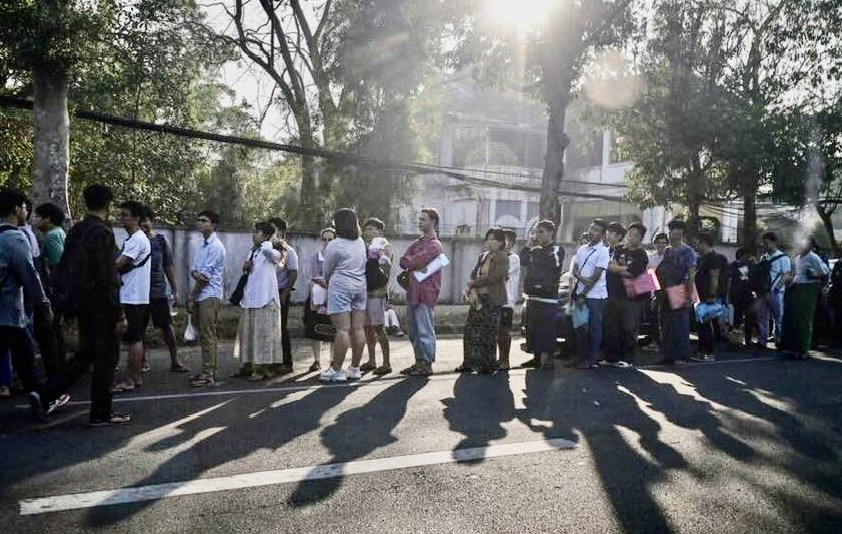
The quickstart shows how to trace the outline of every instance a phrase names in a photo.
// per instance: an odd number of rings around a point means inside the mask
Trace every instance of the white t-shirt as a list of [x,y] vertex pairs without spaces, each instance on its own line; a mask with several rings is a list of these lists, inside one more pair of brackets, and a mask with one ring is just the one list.
[[137,305],[149,304],[149,300],[151,281],[151,262],[147,260],[151,252],[151,243],[143,230],[137,230],[128,238],[124,242],[120,255],[128,257],[133,265],[144,263],[121,276],[122,285],[120,291],[120,298],[121,304]]
[[[595,299],[608,299],[608,294],[606,280],[606,272],[610,259],[610,255],[608,247],[601,242],[594,246],[587,244],[580,247],[577,252],[575,258],[575,265],[578,266],[580,278],[590,278],[593,274],[596,268],[602,268],[603,272],[597,281],[586,295],[586,298]],[[585,286],[582,282],[578,282],[576,292],[580,293],[584,290]]]
[[520,296],[520,276],[521,268],[519,255],[513,252],[508,255],[509,266],[508,273],[508,278],[506,283],[507,299],[506,308],[514,309],[519,296]]

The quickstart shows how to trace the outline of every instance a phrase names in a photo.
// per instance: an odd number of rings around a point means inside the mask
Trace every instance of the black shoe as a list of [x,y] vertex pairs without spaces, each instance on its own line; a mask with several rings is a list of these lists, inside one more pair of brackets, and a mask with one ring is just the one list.
[[529,368],[536,368],[540,366],[541,364],[540,358],[536,357],[535,357],[522,364],[522,367]]
[[90,419],[88,426],[91,427],[105,427],[120,426],[128,424],[131,420],[131,415],[124,413],[113,412],[109,418],[95,419]]
[[29,399],[31,411],[35,418],[42,422],[46,422],[46,413],[41,400],[40,394],[34,391],[29,393]]

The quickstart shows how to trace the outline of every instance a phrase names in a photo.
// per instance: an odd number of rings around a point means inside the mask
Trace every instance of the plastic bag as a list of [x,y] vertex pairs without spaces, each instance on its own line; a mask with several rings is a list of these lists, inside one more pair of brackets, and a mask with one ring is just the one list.
[[574,330],[587,325],[589,320],[589,310],[586,304],[577,304],[575,301],[568,304],[567,313],[571,318]]
[[187,325],[183,337],[185,342],[195,342],[198,338],[198,333],[197,329],[193,326],[192,321],[192,316],[188,315],[187,319],[188,319]]
[[711,320],[718,319],[723,319],[728,317],[728,308],[720,300],[713,303],[702,302],[695,305],[695,311],[697,319],[701,324]]

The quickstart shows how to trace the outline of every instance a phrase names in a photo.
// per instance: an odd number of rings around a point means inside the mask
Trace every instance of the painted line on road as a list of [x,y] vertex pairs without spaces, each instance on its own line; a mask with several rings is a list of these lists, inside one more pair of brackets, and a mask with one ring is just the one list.
[[[303,391],[323,388],[338,387],[353,387],[382,386],[398,380],[407,379],[417,379],[417,377],[408,377],[401,375],[382,377],[376,379],[349,381],[343,384],[328,384],[320,383],[308,385],[295,385],[257,389],[221,390],[214,391],[204,390],[182,393],[141,396],[114,396],[113,403],[121,403],[183,399],[188,399],[234,395],[246,395]],[[670,369],[676,370],[715,365],[720,365],[740,363],[755,363],[782,360],[777,357],[756,357],[737,359],[718,360],[713,362],[690,362],[673,366],[656,364],[643,366],[636,366],[626,371],[637,369],[647,370]],[[426,380],[433,381],[452,380],[459,373],[441,373],[428,376]],[[532,369],[524,368],[517,368],[507,371],[512,376],[519,376]],[[82,406],[91,404],[91,400],[81,400],[68,402],[66,406]],[[30,409],[29,404],[17,404],[16,409]]]
[[21,515],[30,515],[156,500],[173,497],[234,490],[313,480],[326,479],[358,474],[379,472],[436,465],[474,461],[484,459],[576,448],[576,443],[565,439],[552,439],[535,441],[492,445],[488,446],[400,456],[388,458],[355,461],[306,467],[241,474],[224,477],[191,480],[180,482],[71,494],[29,499],[19,501]]

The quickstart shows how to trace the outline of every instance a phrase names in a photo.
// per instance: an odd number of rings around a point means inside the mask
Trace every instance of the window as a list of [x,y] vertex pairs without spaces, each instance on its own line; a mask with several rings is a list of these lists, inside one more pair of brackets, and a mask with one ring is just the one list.
[[495,215],[496,221],[499,221],[502,217],[507,216],[512,217],[519,221],[521,214],[521,207],[522,203],[521,201],[501,200],[496,200]]
[[527,202],[527,216],[525,220],[530,221],[539,217],[540,207],[539,202]]

